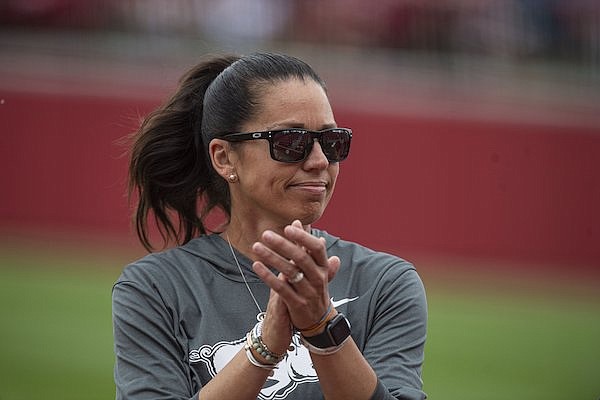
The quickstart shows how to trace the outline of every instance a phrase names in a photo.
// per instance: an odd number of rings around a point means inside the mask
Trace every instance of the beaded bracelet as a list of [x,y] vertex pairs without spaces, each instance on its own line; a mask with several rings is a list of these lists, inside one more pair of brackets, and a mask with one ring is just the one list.
[[253,365],[257,367],[262,369],[273,370],[276,368],[276,364],[270,364],[262,363],[256,359],[254,355],[251,350],[252,346],[251,334],[249,332],[246,337],[246,343],[244,347],[247,359]]
[[262,321],[257,323],[253,329],[249,333],[250,340],[250,344],[255,351],[270,364],[275,365],[282,361],[287,354],[287,352],[280,354],[275,353],[269,350],[267,346],[262,340]]

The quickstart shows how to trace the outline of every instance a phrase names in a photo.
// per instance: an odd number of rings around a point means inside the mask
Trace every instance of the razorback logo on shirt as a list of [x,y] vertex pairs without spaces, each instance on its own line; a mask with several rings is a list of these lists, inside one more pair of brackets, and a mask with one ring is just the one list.
[[[273,371],[272,375],[268,377],[260,393],[258,398],[262,400],[273,400],[284,399],[301,384],[307,382],[318,382],[318,377],[312,365],[312,361],[308,350],[301,344],[300,335],[295,334],[285,357]],[[212,378],[216,376],[235,355],[243,348],[246,341],[246,337],[232,341],[222,341],[212,345],[204,345],[197,349],[190,351],[188,360],[192,363],[204,363]],[[355,300],[359,297],[342,299],[338,301],[331,300],[335,307]]]

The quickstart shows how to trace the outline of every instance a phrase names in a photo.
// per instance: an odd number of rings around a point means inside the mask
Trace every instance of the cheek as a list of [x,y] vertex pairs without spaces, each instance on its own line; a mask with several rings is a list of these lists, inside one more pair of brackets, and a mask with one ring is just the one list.
[[253,170],[251,174],[252,185],[257,192],[267,193],[274,198],[280,198],[283,194],[291,178],[294,174],[293,171],[289,171],[278,163],[272,163],[267,161],[259,168]]
[[332,165],[330,165],[329,169],[328,169],[330,177],[332,189],[334,187],[337,180],[337,178],[339,174],[339,162],[338,164]]

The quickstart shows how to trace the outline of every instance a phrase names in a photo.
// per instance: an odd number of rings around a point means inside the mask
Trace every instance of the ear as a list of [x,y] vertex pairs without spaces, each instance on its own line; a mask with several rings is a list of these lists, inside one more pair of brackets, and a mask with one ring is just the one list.
[[233,155],[230,144],[226,141],[221,139],[213,139],[209,144],[209,154],[211,161],[213,167],[219,175],[225,179],[235,170],[235,166],[232,161]]

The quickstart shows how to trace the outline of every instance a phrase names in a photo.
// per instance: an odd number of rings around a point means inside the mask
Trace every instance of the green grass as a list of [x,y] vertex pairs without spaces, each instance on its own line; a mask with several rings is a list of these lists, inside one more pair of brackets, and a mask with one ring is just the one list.
[[112,378],[113,359],[110,297],[112,284],[118,275],[113,265],[103,265],[104,261],[98,261],[93,258],[58,256],[52,253],[45,255],[16,254],[12,252],[0,252],[0,317],[2,321],[0,332],[0,400],[44,398],[49,399],[114,399],[114,386]]
[[[424,374],[425,388],[431,399],[457,400],[480,399],[542,399],[547,400],[584,399],[597,400],[600,396],[600,303],[595,299],[554,297],[549,293],[526,294],[521,292],[484,291],[479,283],[477,291],[460,290],[428,284],[430,319]],[[44,251],[33,254],[26,251],[0,249],[0,315],[2,322],[0,333],[0,400],[43,398],[48,399],[114,399],[112,338],[110,314],[110,291],[122,265],[128,261],[125,257]]]
[[600,398],[600,304],[581,300],[544,298],[513,294],[500,297],[496,294],[489,297],[434,293],[429,296],[430,311],[429,330],[424,371],[425,389],[432,399],[539,399],[550,400],[585,399],[596,400]]

